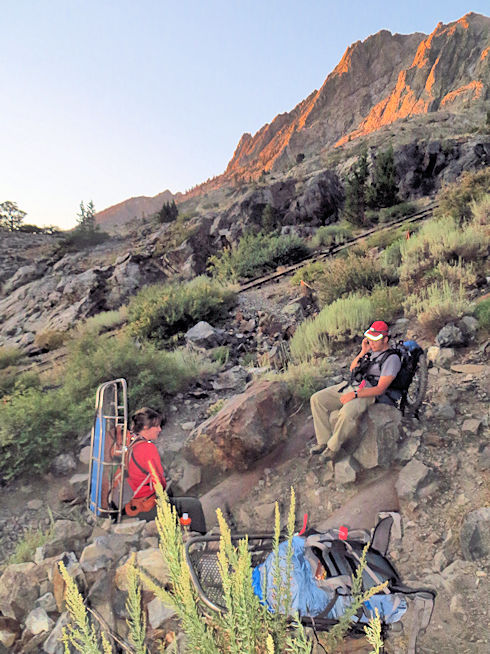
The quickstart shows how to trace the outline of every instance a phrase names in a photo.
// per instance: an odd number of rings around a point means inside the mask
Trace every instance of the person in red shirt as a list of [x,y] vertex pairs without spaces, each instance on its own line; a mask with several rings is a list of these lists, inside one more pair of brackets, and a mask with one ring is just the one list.
[[136,412],[132,417],[131,430],[131,440],[127,468],[127,482],[132,492],[132,498],[125,502],[125,514],[149,521],[156,517],[156,502],[155,485],[158,481],[167,492],[170,502],[175,508],[180,517],[186,512],[191,520],[190,529],[197,532],[206,533],[206,526],[203,511],[199,499],[192,497],[174,497],[168,488],[160,455],[155,443],[162,431],[163,417],[160,413],[148,407],[144,407]]
[[132,499],[150,497],[155,494],[154,484],[156,480],[152,477],[151,468],[164,489],[167,487],[160,455],[155,443],[161,432],[163,418],[161,414],[151,408],[143,407],[132,416],[130,454],[128,464],[128,483],[134,493]]

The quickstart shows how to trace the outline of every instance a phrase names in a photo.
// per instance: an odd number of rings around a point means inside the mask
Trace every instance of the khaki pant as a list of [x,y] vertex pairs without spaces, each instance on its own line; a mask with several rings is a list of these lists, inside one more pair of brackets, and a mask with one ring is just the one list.
[[[318,444],[327,445],[331,451],[336,452],[340,449],[343,443],[353,436],[356,431],[358,419],[370,405],[375,402],[375,397],[354,399],[343,405],[339,402],[342,395],[353,390],[351,386],[347,386],[340,394],[339,389],[345,386],[345,381],[341,383],[321,390],[311,396],[310,402],[316,436]],[[334,425],[330,424],[331,413],[335,411],[339,413]]]

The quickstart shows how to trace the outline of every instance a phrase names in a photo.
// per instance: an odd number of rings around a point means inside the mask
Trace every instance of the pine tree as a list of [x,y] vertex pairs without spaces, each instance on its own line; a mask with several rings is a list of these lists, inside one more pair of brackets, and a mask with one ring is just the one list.
[[177,218],[178,214],[178,209],[174,200],[171,202],[165,202],[162,207],[158,215],[159,222],[163,223],[167,223],[172,222]]
[[24,219],[27,213],[19,209],[16,203],[10,201],[6,201],[0,204],[0,227],[7,229],[9,231],[15,231],[19,230]]
[[394,161],[394,156],[393,147],[390,145],[386,150],[378,152],[374,161],[372,172],[372,181],[368,190],[367,199],[368,207],[375,208],[391,207],[399,202],[398,193],[398,187],[396,179],[396,169]]
[[83,200],[80,204],[80,211],[77,215],[77,227],[78,231],[88,233],[92,233],[98,230],[98,226],[95,220],[95,209],[94,204],[91,199],[85,207]]
[[357,161],[354,165],[345,181],[345,199],[344,212],[345,216],[349,222],[359,225],[363,225],[365,221],[366,195],[366,185],[368,177],[368,172],[367,149],[363,148]]

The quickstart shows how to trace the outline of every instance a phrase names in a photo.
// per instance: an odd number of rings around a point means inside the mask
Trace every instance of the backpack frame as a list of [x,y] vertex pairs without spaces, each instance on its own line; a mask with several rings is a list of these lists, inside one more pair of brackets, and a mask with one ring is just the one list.
[[[384,592],[388,594],[399,593],[413,601],[414,619],[409,633],[407,654],[415,654],[417,636],[427,628],[432,614],[436,592],[430,588],[410,588],[404,585],[395,567],[386,556],[392,531],[398,530],[397,536],[401,537],[401,522],[399,514],[394,512],[378,513],[379,520],[373,532],[362,529],[349,530],[349,539],[339,540],[339,529],[333,529],[319,533],[311,530],[306,538],[305,547],[306,558],[313,564],[319,560],[323,563],[328,575],[326,582],[317,582],[320,586],[324,583],[335,592],[334,598],[322,615],[315,617],[300,617],[301,623],[315,632],[327,631],[339,621],[327,616],[339,594],[348,592],[348,581],[358,566],[360,556],[365,545],[369,544],[366,566],[363,575],[363,588],[367,589],[388,580],[388,585]],[[218,558],[219,535],[210,535],[190,539],[185,545],[185,554],[192,581],[199,598],[203,612],[209,615],[225,612]],[[262,564],[272,551],[274,536],[270,534],[235,534],[231,537],[233,545],[246,536],[253,567]],[[348,634],[354,637],[364,635],[364,624],[352,622]],[[388,628],[383,624],[383,633]]]

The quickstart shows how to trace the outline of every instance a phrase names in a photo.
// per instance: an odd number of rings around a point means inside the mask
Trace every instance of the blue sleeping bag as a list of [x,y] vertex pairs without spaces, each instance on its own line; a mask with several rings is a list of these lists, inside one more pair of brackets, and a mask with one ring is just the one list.
[[[321,588],[317,584],[310,564],[305,556],[305,539],[295,535],[292,540],[292,554],[290,587],[291,591],[291,614],[298,613],[300,617],[316,617],[324,611],[334,594]],[[277,610],[284,612],[284,598],[278,608],[276,597],[276,590],[274,582],[274,553],[270,553],[264,562],[253,569],[252,583],[254,592],[267,606],[272,613]],[[374,608],[378,609],[382,621],[387,624],[398,621],[407,610],[407,603],[405,598],[394,594],[380,594],[372,597],[365,604],[367,610],[374,616]],[[351,602],[351,595],[340,595],[326,617],[337,620]],[[279,545],[279,565],[283,581],[286,577],[286,560],[288,544],[286,540]],[[369,618],[363,615],[360,622],[368,622]],[[263,588],[267,588],[267,598],[263,596]]]

